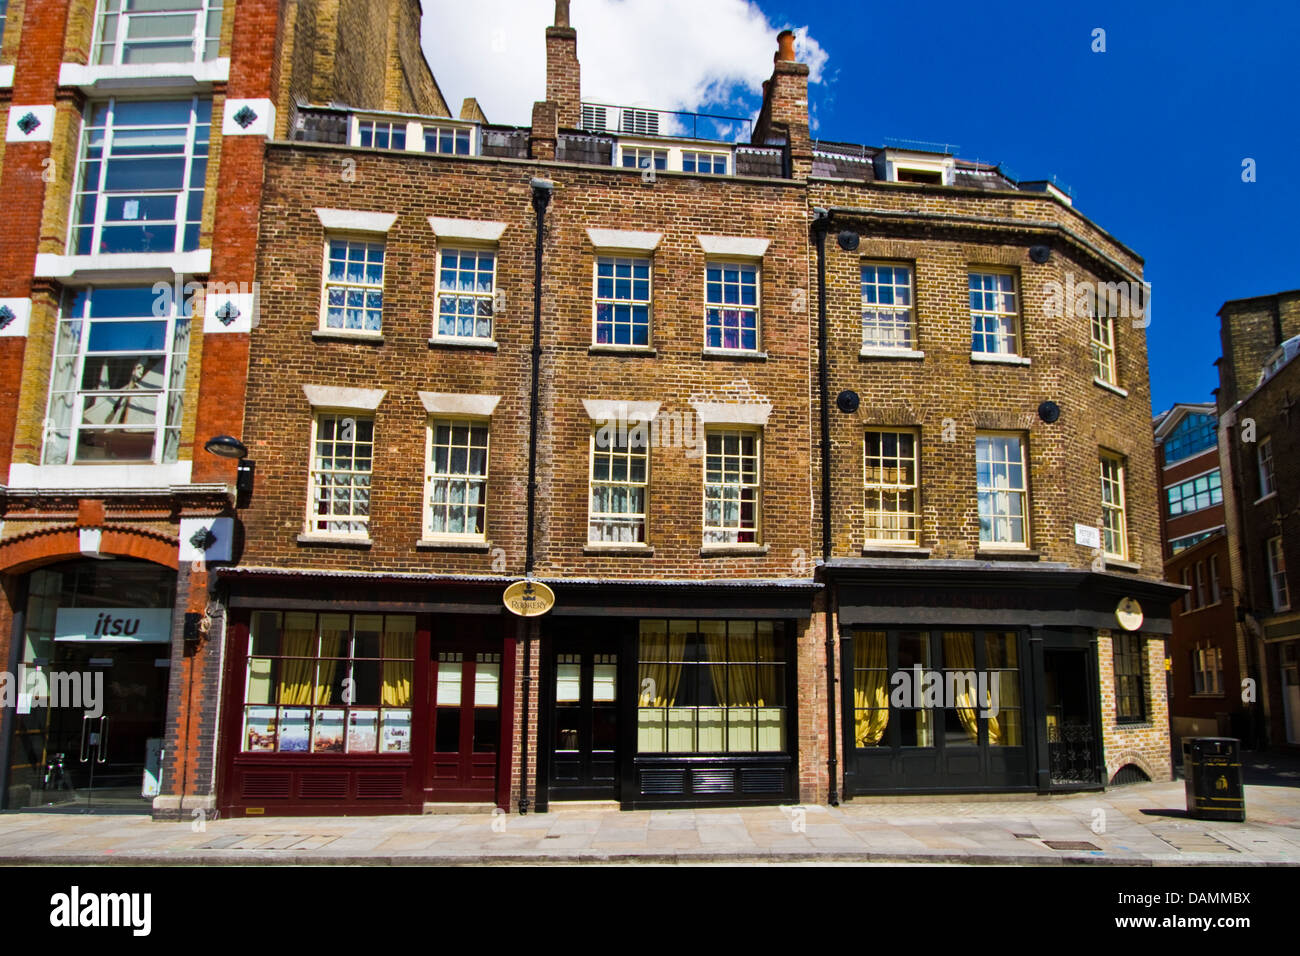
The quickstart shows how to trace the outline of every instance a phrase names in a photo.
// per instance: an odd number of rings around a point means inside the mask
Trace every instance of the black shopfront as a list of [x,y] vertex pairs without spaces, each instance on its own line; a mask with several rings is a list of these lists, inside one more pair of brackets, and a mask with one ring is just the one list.
[[827,569],[838,611],[841,671],[839,700],[844,796],[894,793],[1060,791],[1099,789],[1105,784],[1100,683],[1111,678],[1098,672],[1097,630],[1118,628],[1114,609],[1123,597],[1134,597],[1150,611],[1141,628],[1145,633],[1168,634],[1168,586],[1127,576],[1037,567],[958,567],[899,561],[888,564],[834,561]]

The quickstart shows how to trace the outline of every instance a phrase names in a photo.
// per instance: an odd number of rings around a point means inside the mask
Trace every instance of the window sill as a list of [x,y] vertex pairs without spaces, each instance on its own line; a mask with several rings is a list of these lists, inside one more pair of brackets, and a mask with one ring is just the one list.
[[1127,390],[1094,375],[1093,381],[1095,385],[1113,393],[1126,399],[1129,395]]
[[657,351],[654,347],[630,345],[625,346],[606,344],[594,344],[588,347],[588,354],[599,355],[609,355],[651,357],[657,356]]
[[314,341],[338,341],[382,345],[385,339],[383,333],[377,332],[339,330],[330,329],[318,329],[313,331],[311,336]]
[[351,547],[363,549],[369,549],[373,543],[372,538],[357,536],[304,533],[297,536],[297,543],[302,545],[317,546],[332,546]]
[[972,352],[970,356],[971,362],[978,363],[1028,366],[1032,364],[1030,358],[1017,355],[990,353],[980,353]]
[[1131,572],[1140,572],[1142,568],[1140,563],[1120,559],[1107,556],[1104,559],[1104,564],[1107,569],[1113,568]]
[[611,542],[609,543],[589,543],[583,546],[583,555],[642,557],[649,557],[654,555],[655,551],[654,547],[648,544],[622,543]]
[[1216,693],[1198,692],[1200,693],[1193,693],[1189,696],[1194,699],[1223,699],[1227,696],[1222,692]]
[[1276,497],[1277,493],[1276,491],[1271,491],[1267,494],[1262,496],[1254,501],[1253,504],[1257,505]]
[[706,359],[729,359],[743,361],[757,361],[762,362],[767,360],[768,356],[765,351],[753,351],[710,348],[706,347],[702,352],[702,357]]
[[417,550],[432,550],[453,552],[488,553],[492,547],[492,541],[449,538],[421,538],[415,545]]
[[861,551],[863,557],[898,557],[929,558],[932,549],[921,547],[917,545],[901,545],[893,546],[885,544],[865,544]]
[[767,554],[771,546],[767,544],[705,544],[701,546],[700,557],[722,557],[733,556],[742,557],[759,556]]
[[1040,552],[1026,548],[1001,548],[984,546],[978,549],[975,554],[976,559],[985,560],[1011,560],[1038,561],[1041,556]]
[[447,347],[465,349],[472,349],[496,351],[499,346],[495,340],[465,339],[450,337],[433,336],[428,339],[429,347]]
[[863,347],[859,353],[859,359],[888,359],[911,360],[923,360],[925,356],[925,351],[908,349],[873,348]]
[[1154,726],[1153,722],[1146,718],[1132,718],[1126,719],[1116,717],[1116,729],[1131,730],[1137,730],[1145,728],[1150,728]]

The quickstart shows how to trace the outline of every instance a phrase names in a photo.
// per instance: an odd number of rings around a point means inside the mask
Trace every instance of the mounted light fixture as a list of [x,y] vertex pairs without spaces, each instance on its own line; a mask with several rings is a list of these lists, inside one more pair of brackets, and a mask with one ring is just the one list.
[[220,435],[206,440],[204,447],[205,451],[226,459],[245,459],[248,455],[248,448],[238,439],[228,435]]
[[255,462],[248,458],[249,451],[242,441],[230,435],[219,435],[207,440],[204,445],[205,451],[227,459],[237,460],[236,497],[235,508],[247,507],[254,487]]

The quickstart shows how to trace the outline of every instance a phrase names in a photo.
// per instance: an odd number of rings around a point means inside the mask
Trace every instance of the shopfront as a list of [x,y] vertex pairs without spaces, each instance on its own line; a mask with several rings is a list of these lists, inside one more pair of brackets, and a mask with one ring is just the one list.
[[159,788],[171,661],[176,571],[148,562],[118,558],[73,560],[32,570],[22,577],[8,674],[16,700],[10,713],[3,786],[4,809],[148,813]]

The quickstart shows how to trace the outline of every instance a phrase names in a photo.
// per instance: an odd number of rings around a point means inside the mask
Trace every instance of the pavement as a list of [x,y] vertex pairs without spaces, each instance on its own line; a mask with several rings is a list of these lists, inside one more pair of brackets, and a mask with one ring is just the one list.
[[1183,782],[1141,783],[1087,795],[955,798],[858,798],[836,807],[820,806],[621,811],[612,805],[568,804],[542,814],[464,813],[415,816],[249,818],[156,822],[146,815],[98,815],[21,812],[0,814],[0,865],[317,865],[614,864],[878,863],[1024,865],[1090,864],[1153,865],[1300,865],[1300,762],[1284,759],[1249,762],[1245,823],[1197,820],[1186,816]]

